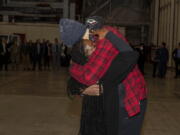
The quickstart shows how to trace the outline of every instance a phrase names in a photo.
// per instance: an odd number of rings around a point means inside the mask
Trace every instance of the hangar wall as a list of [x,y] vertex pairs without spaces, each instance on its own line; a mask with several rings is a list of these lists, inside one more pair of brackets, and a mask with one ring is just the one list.
[[180,0],[153,0],[152,7],[154,7],[154,16],[152,20],[153,20],[153,26],[152,41],[155,45],[160,46],[162,42],[165,42],[169,51],[170,56],[169,61],[169,66],[172,66],[173,64],[172,56],[172,52],[177,45],[180,41],[180,25],[179,27],[180,19]]
[[38,39],[43,39],[43,38],[51,41],[52,43],[54,40],[54,38],[56,38],[60,39],[60,35],[58,25],[56,24],[50,24],[30,23],[9,23],[1,22],[0,25],[0,34],[15,34],[13,33],[25,34],[27,40],[32,40],[34,41]]

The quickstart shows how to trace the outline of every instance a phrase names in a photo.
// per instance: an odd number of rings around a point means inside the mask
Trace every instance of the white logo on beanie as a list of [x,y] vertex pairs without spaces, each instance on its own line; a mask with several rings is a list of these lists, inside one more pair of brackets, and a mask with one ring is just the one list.
[[87,23],[94,25],[97,24],[97,21],[93,19],[89,19],[88,18]]

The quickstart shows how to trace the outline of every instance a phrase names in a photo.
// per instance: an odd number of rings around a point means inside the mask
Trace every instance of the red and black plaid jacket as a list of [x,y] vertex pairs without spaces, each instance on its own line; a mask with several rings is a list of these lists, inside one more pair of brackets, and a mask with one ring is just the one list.
[[[89,86],[94,84],[105,74],[114,58],[118,55],[119,52],[108,40],[104,39],[97,42],[96,50],[93,53],[89,58],[89,62],[84,65],[79,65],[75,63],[71,65],[70,70],[70,72],[72,76],[73,77],[80,82]],[[125,108],[128,113],[130,117],[135,115],[140,112],[140,101],[146,98],[147,98],[147,90],[144,78],[142,74],[140,72],[137,66],[128,74],[126,78],[122,83],[124,84],[126,93],[124,100]],[[126,40],[118,31],[111,27],[105,27],[115,33],[117,36],[126,41]]]

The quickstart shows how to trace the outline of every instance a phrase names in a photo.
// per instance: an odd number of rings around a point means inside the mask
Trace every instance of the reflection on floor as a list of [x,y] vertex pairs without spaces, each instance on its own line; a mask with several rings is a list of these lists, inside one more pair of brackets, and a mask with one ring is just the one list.
[[[62,69],[57,72],[50,72],[46,71],[40,72],[0,72],[0,135],[77,135],[78,131],[79,123],[79,118],[81,106],[81,100],[78,96],[73,100],[68,99],[66,95],[66,81],[68,77],[67,69]],[[142,133],[144,135],[180,135],[180,101],[178,93],[180,92],[180,79],[174,79],[173,74],[170,70],[167,75],[166,79],[152,78],[150,73],[146,73],[145,77],[148,83],[149,91],[149,101],[148,108]]]

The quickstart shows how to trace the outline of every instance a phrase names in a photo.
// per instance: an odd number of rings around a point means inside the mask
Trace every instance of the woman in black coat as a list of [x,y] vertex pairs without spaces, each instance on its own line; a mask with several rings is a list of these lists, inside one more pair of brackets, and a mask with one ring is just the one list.
[[[125,78],[134,67],[137,63],[138,56],[137,52],[131,50],[129,51],[121,52],[113,61],[110,67],[106,73],[99,81],[98,85],[94,85],[87,88],[88,87],[84,85],[72,78],[68,81],[68,89],[69,93],[74,94],[83,95],[82,108],[81,119],[80,130],[79,134],[82,135],[106,135],[106,129],[105,120],[107,116],[109,120],[110,119],[115,122],[114,123],[111,127],[111,129],[116,131],[111,131],[117,134],[118,128],[118,112],[119,100],[123,99],[124,95],[123,91],[118,91],[118,84]],[[72,61],[73,61],[79,64],[83,65],[89,60],[84,52],[84,44],[82,43],[74,46],[72,50]],[[107,108],[106,104],[108,101],[112,101],[110,102],[116,105],[113,106],[117,106],[112,110],[110,110],[111,115],[106,116],[105,112],[105,108]],[[115,42],[118,41],[113,39],[120,38],[116,37],[113,33],[110,33],[110,37],[114,37],[107,39],[111,42],[116,46],[120,46],[118,44],[123,42]],[[121,99],[118,97],[119,93],[117,92],[121,92]],[[102,83],[104,87],[102,89]],[[117,91],[114,91],[114,89],[117,89]],[[99,88],[98,90],[96,89]]]

